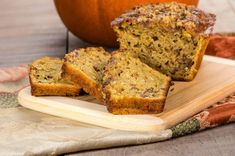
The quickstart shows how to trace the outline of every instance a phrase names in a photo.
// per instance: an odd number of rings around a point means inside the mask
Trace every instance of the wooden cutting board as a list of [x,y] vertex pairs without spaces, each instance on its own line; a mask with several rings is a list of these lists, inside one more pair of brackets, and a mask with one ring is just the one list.
[[30,109],[41,112],[74,120],[86,123],[109,128],[132,131],[157,131],[169,128],[174,125],[185,120],[190,117],[232,93],[235,91],[235,61],[208,56],[205,56],[199,72],[194,80],[190,82],[175,82],[175,85],[170,88],[175,90],[169,92],[164,111],[160,114],[146,115],[114,115],[106,111],[106,107],[100,104],[91,96],[80,96],[76,98],[50,96],[44,97],[35,97],[30,95],[30,87],[21,90],[18,96],[18,99],[21,105]]

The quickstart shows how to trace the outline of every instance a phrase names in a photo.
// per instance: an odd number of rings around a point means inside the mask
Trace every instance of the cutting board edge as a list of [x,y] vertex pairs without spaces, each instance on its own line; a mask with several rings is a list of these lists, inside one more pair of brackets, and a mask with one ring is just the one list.
[[[160,115],[159,118],[160,118],[164,121],[165,125],[164,124],[165,128],[169,128],[181,122],[186,120],[187,118],[191,117],[202,110],[207,108],[211,106],[220,100],[230,95],[234,92],[235,92],[235,81],[231,81],[231,83],[227,84],[226,87],[221,90],[217,90],[212,93],[209,93],[203,96],[196,99],[196,101],[191,102],[186,105],[186,104],[176,108],[177,109],[181,110],[176,112],[181,113],[185,115],[177,116],[172,116],[176,114],[173,114],[172,112],[177,110],[174,109],[170,111],[165,114]],[[197,107],[196,103],[203,100],[206,100],[210,102],[205,102],[205,103],[202,107],[198,108]],[[195,106],[196,108],[196,110],[191,109],[193,108],[188,108],[191,106]],[[178,122],[173,122],[177,117]],[[208,97],[208,96],[212,96],[213,93],[213,97],[209,98]],[[212,98],[216,95],[217,95],[216,98]],[[222,93],[224,94],[221,94]]]
[[[78,121],[89,124],[96,125],[101,127],[114,128],[119,130],[134,131],[159,131],[165,129],[165,125],[164,121],[160,118],[150,115],[145,115],[145,117],[149,117],[154,118],[155,122],[156,123],[151,123],[148,125],[143,125],[145,126],[140,125],[140,123],[145,122],[147,122],[142,119],[130,119],[132,118],[119,119],[116,117],[126,117],[122,115],[123,116],[114,115],[110,114],[109,116],[102,118],[102,116],[92,116],[83,112],[78,112],[74,109],[70,108],[64,109],[59,105],[59,102],[54,102],[52,103],[48,100],[42,99],[44,100],[29,100],[27,99],[29,95],[24,94],[25,90],[29,89],[31,87],[27,87],[20,92],[18,96],[18,100],[21,105],[29,109],[48,114],[73,120]],[[50,107],[47,106],[50,105]],[[112,116],[111,118],[109,117]]]
[[[127,127],[118,127],[120,128],[115,127],[115,129],[127,130],[136,131],[156,131],[166,129],[171,127],[171,126],[176,124],[184,120],[197,113],[213,104],[214,102],[210,102],[210,104],[204,106],[203,109],[201,106],[201,109],[192,113],[189,116],[188,114],[183,117],[177,122],[171,123],[170,115],[167,117],[162,116],[158,117],[164,121],[160,124],[152,126],[146,129],[138,129],[138,127],[133,128],[133,124],[129,130]],[[211,56],[205,56],[205,59],[203,60],[210,62],[214,62],[219,64],[230,65],[235,66],[235,61],[219,58]],[[225,94],[223,92],[223,96],[220,96],[215,102],[216,102],[234,92],[235,91],[231,89],[230,91]],[[112,126],[108,125],[95,124],[92,122],[84,122],[86,123],[100,126],[109,128],[113,128]],[[45,113],[54,115],[62,117],[66,117],[62,115],[59,115],[53,114],[49,112],[39,111]],[[38,111],[38,110],[34,108],[30,108],[29,106],[22,104],[24,106],[31,109]],[[67,118],[71,119],[70,114],[69,114]],[[234,83],[230,86],[235,86],[235,83]],[[22,103],[21,99],[18,97],[20,102]],[[176,118],[175,116],[172,118]],[[80,121],[82,120],[78,120],[76,121]],[[156,115],[155,117],[157,118]],[[232,82],[234,82],[233,80]],[[127,126],[129,126],[128,124]]]

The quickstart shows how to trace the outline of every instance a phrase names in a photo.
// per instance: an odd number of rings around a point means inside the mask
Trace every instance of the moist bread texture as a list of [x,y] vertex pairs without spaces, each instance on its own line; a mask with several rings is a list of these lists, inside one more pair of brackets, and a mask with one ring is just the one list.
[[67,79],[75,83],[80,85],[83,89],[83,90],[91,95],[97,97],[95,98],[103,103],[102,83],[103,70],[108,61],[111,55],[102,48],[100,47],[96,48],[92,47],[89,48],[83,48],[75,50],[65,55],[65,59],[62,69],[63,67],[63,75],[62,73],[63,78]]
[[61,77],[63,61],[58,58],[44,57],[34,61],[30,66],[30,71],[29,75],[31,88],[31,94],[35,96],[53,95],[62,96],[74,96],[79,94],[81,90],[81,87],[72,83],[71,82],[66,80]]
[[139,60],[139,59],[133,57],[127,53],[118,51],[118,52],[113,53],[111,58],[108,64],[105,69],[103,79],[103,90],[105,94],[105,100],[108,111],[114,114],[138,114],[155,113],[159,113],[163,111],[165,101],[170,85],[171,78],[153,69]]
[[215,21],[215,15],[201,11],[193,6],[189,6],[181,3],[171,2],[173,3],[149,4],[151,5],[138,6],[116,18],[111,24],[118,37],[118,41],[120,42],[120,49],[126,49],[131,52],[133,56],[141,58],[141,61],[169,76],[170,76],[175,80],[184,80],[188,81],[194,78],[200,66],[202,58],[208,43],[210,34],[212,32]]

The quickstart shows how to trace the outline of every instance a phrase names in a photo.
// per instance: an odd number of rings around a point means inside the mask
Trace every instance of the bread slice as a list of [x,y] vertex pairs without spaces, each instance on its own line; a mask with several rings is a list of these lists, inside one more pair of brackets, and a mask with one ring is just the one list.
[[69,81],[65,80],[61,77],[63,61],[58,58],[44,57],[34,61],[30,66],[30,71],[29,75],[31,88],[31,94],[35,96],[51,95],[66,96],[74,96],[79,94],[82,88],[78,85],[73,84]]
[[108,61],[111,55],[102,48],[101,47],[97,48],[89,47],[91,48],[82,48],[71,52],[65,56],[65,61],[62,68],[63,68],[63,72],[62,76],[66,79],[73,81],[75,83],[79,84],[83,89],[83,90],[91,95],[96,97],[99,101],[103,102],[102,85],[102,76],[103,70]]
[[147,65],[143,63],[137,58],[132,57],[126,52],[114,52],[105,70],[103,80],[103,89],[106,96],[105,99],[108,111],[114,114],[138,114],[155,113],[159,113],[163,111],[165,100],[170,86],[171,78],[153,69]]
[[173,2],[171,3],[167,3],[151,4],[142,6],[138,6],[120,16],[112,22],[112,26],[118,37],[118,41],[120,42],[120,49],[128,49],[135,56],[140,58],[143,62],[167,75],[172,77],[175,80],[184,80],[188,81],[194,78],[200,66],[202,58],[208,43],[211,32],[215,23],[215,14],[206,13],[194,7],[183,4]]

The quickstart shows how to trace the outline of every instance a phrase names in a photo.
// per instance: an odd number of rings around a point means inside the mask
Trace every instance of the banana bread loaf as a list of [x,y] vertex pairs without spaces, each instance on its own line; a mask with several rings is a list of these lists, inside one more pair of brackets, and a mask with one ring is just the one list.
[[110,54],[100,47],[101,48],[94,48],[90,47],[92,48],[85,48],[87,49],[82,48],[65,55],[65,59],[62,69],[63,67],[63,72],[62,76],[66,79],[73,81],[75,83],[79,84],[83,89],[83,90],[91,95],[96,97],[99,101],[103,102],[102,85],[102,76],[103,70],[108,61],[110,57]]
[[171,76],[175,80],[192,80],[195,76],[199,68],[203,55],[208,43],[210,32],[211,34],[215,21],[215,15],[201,11],[193,6],[173,2],[171,3],[151,4],[143,6],[138,6],[120,16],[114,20],[111,24],[118,37],[118,41],[120,42],[120,49],[128,49],[135,56],[140,58],[142,62],[143,62],[167,75]]
[[68,96],[74,96],[79,94],[81,89],[82,88],[78,85],[73,84],[69,81],[65,80],[61,77],[62,70],[61,69],[63,62],[62,60],[58,58],[44,57],[34,61],[30,66],[30,71],[29,75],[31,88],[31,94],[35,96],[51,95]]
[[128,53],[124,52],[114,52],[108,64],[105,69],[103,79],[103,90],[105,94],[105,100],[108,111],[114,114],[136,114],[155,113],[159,113],[163,111],[165,101],[170,85],[171,78],[153,69],[147,65],[143,63],[137,58],[132,57]]

